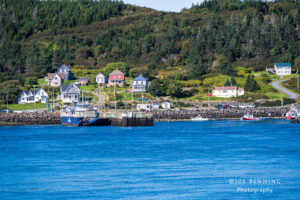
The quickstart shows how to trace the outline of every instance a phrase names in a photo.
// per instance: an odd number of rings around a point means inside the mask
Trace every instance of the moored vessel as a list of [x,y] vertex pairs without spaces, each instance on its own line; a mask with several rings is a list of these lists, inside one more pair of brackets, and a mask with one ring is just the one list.
[[260,120],[260,118],[256,117],[255,117],[251,114],[245,114],[241,119],[241,120],[246,121],[251,121]]
[[61,114],[61,123],[62,125],[75,126],[102,126],[110,124],[108,119],[102,119],[100,118],[96,108],[94,108],[87,104],[88,105],[76,105],[72,107],[68,107],[62,110],[60,114]]
[[191,118],[192,121],[207,121],[210,119],[208,118],[204,118],[200,115],[196,116],[198,117]]

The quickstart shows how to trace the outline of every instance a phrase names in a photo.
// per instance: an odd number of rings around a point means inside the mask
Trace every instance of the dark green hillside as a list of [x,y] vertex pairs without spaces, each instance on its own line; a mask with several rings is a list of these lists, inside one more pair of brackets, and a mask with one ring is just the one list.
[[243,1],[235,0],[213,0],[204,2],[180,13],[172,13],[160,12],[150,9],[137,7],[125,4],[121,1],[65,0],[40,1],[36,0],[16,0],[6,1],[2,0],[0,4],[0,82],[15,79],[22,85],[24,77],[44,77],[46,73],[55,71],[62,62],[79,68],[102,69],[107,63],[121,61],[129,64],[132,76],[141,72],[145,73],[150,78],[158,75],[162,71],[180,66],[181,72],[168,78],[177,80],[200,79],[206,74],[221,74],[236,76],[236,66],[251,68],[257,71],[272,66],[274,62],[292,62],[300,56],[299,34],[300,12],[300,6],[299,1],[285,0],[270,2],[250,0]]

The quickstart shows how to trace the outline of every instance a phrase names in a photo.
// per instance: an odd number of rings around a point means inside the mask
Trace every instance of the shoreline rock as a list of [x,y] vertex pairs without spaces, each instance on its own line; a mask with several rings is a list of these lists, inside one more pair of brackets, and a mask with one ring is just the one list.
[[[216,119],[230,119],[234,120],[239,119],[245,114],[248,113],[252,114],[256,117],[269,118],[283,118],[288,111],[289,111],[289,107],[275,107],[271,108],[246,108],[242,109],[238,108],[224,109],[204,108],[200,109],[180,109],[158,110],[148,111],[153,114],[154,121],[158,122],[161,121],[187,121],[194,117],[200,115],[205,118]],[[39,112],[34,112],[32,113],[0,113],[0,126],[6,125],[45,125],[60,124],[61,121],[59,113]]]
[[180,109],[160,110],[152,111],[155,120],[159,120],[163,119],[170,120],[185,120],[190,119],[199,115],[200,115],[205,118],[216,119],[238,119],[242,117],[243,115],[248,113],[252,114],[256,117],[269,118],[280,118],[284,117],[287,112],[289,111],[289,107],[278,107],[274,108],[253,108],[237,109],[233,108],[229,109],[215,109],[211,108],[201,109],[190,109],[192,110],[184,109]]
[[59,113],[41,112],[33,112],[31,113],[0,113],[0,125],[45,125],[56,124],[60,124],[60,118]]

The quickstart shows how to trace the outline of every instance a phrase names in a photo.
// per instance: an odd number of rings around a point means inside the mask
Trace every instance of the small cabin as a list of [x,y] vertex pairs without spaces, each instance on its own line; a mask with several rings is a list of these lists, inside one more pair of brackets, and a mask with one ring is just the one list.
[[151,111],[153,109],[153,105],[151,104],[137,104],[137,111]]
[[161,107],[164,109],[170,109],[171,107],[171,103],[169,102],[163,102],[162,104],[161,102]]

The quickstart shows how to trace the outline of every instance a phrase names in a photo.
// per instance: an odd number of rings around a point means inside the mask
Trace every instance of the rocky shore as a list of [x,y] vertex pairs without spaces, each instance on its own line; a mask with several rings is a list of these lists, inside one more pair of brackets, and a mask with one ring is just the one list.
[[33,112],[31,113],[0,113],[0,125],[33,125],[40,124],[38,125],[44,124],[42,125],[55,124],[60,124],[60,118],[59,113],[39,112]]
[[191,110],[183,109],[160,110],[152,111],[154,115],[154,119],[159,121],[162,120],[185,120],[190,119],[199,115],[200,115],[205,118],[220,119],[233,119],[240,118],[245,114],[249,113],[254,115],[256,117],[261,117],[265,118],[269,117],[274,118],[280,118],[285,116],[289,109],[289,107],[278,107],[274,108],[250,108],[240,109],[242,108],[237,109],[233,108],[229,109],[216,109],[212,108],[202,109],[189,109]]
[[[188,120],[199,115],[205,118],[218,119],[236,119],[241,118],[244,114],[248,113],[252,114],[256,117],[271,118],[279,118],[284,117],[287,112],[289,111],[289,107],[275,107],[271,108],[252,108],[238,109],[234,108],[226,109],[216,109],[212,108],[194,109],[176,109],[162,110],[158,110],[150,111],[153,115],[155,121],[161,121],[168,120],[173,121]],[[0,113],[0,125],[24,125],[47,124],[60,124],[60,118],[59,113],[39,112],[34,112],[32,113]],[[298,122],[300,121],[298,118]]]
[[294,123],[300,123],[300,118],[299,117],[295,119],[291,122]]

